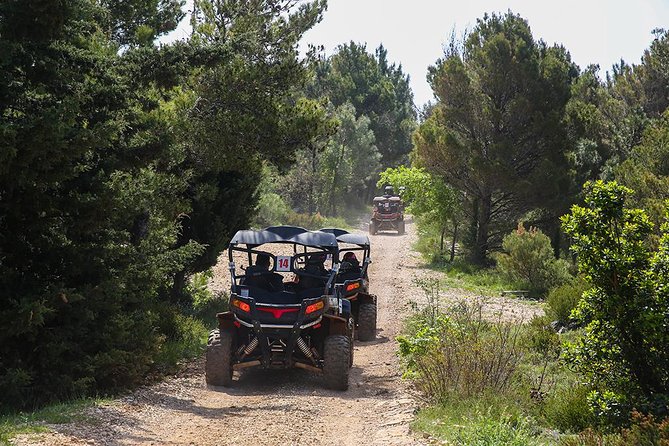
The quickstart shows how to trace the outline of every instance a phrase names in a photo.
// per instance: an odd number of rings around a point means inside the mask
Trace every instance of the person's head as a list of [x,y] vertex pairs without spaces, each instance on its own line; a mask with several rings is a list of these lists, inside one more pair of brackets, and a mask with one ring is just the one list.
[[258,253],[256,257],[256,261],[255,265],[264,268],[269,269],[270,263],[270,257],[268,254],[264,253]]
[[326,257],[326,255],[322,253],[315,253],[310,255],[309,255],[306,262],[309,265],[323,265],[325,261]]
[[357,258],[354,252],[347,252],[344,254],[343,261],[354,263],[352,262],[357,262]]
[[392,195],[394,194],[394,190],[392,186],[386,186],[384,189],[384,194],[387,195]]

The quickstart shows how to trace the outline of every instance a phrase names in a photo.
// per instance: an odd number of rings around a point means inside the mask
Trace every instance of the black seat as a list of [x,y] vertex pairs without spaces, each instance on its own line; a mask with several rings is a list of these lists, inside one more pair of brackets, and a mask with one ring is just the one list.
[[256,287],[271,292],[283,291],[284,288],[283,283],[283,278],[281,275],[257,266],[251,266],[246,269],[245,275],[243,279],[242,284],[249,286]]

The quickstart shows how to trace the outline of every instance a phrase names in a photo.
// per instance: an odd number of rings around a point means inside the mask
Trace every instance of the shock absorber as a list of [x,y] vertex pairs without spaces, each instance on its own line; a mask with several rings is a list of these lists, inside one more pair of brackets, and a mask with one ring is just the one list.
[[314,358],[313,357],[314,355],[302,337],[298,337],[296,343],[301,352],[309,359],[315,364]]
[[239,359],[242,359],[249,354],[258,346],[259,342],[258,338],[254,337],[250,343],[244,348],[242,357]]

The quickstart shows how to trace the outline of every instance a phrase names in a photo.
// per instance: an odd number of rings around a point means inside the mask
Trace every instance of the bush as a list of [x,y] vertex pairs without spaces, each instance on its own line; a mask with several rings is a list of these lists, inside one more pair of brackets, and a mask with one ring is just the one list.
[[496,256],[499,269],[512,280],[519,282],[530,291],[533,296],[541,296],[552,287],[560,285],[569,279],[568,264],[565,260],[555,259],[549,238],[536,228],[525,229],[521,222],[515,231],[504,237],[502,246],[506,253],[501,253]]
[[669,230],[665,225],[660,249],[656,251],[648,244],[648,236],[652,228],[645,213],[638,209],[626,209],[625,204],[632,191],[616,184],[600,182],[586,184],[586,207],[573,206],[571,214],[563,217],[563,228],[573,240],[572,250],[578,255],[579,270],[587,276],[593,287],[586,292],[574,313],[578,321],[584,325],[584,336],[567,346],[566,359],[597,388],[591,395],[593,407],[601,418],[615,422],[628,420],[631,408],[666,416],[669,396],[669,355],[666,348],[669,343],[669,328],[667,324],[669,279]]
[[550,291],[546,300],[546,304],[545,311],[547,316],[553,321],[557,321],[563,326],[567,325],[573,320],[571,316],[572,311],[581,299],[584,293],[589,287],[588,281],[581,277],[577,277],[567,283],[554,288]]
[[312,230],[317,229],[324,227],[326,220],[320,213],[313,214],[313,215],[298,213],[291,211],[287,214],[284,224],[288,225],[301,227]]
[[565,432],[580,432],[590,426],[594,425],[596,421],[588,400],[590,389],[580,384],[576,384],[558,389],[546,398],[544,402],[544,416],[549,424]]
[[286,221],[291,210],[281,196],[275,193],[264,193],[260,195],[256,209],[256,217],[254,222],[254,226],[263,228],[269,226],[278,225]]
[[399,336],[400,353],[406,362],[410,374],[416,378],[415,384],[427,399],[437,402],[443,402],[454,396],[459,397],[466,397],[487,392],[504,392],[509,388],[512,376],[522,357],[519,339],[520,330],[518,325],[502,321],[489,322],[483,318],[481,301],[471,303],[462,303],[451,307],[435,316],[429,311],[422,313],[427,317],[422,317],[416,322],[417,328],[413,335]]
[[669,417],[659,422],[652,416],[647,416],[637,412],[632,412],[631,425],[627,428],[623,429],[618,433],[601,433],[589,428],[583,431],[577,436],[564,439],[561,443],[562,446],[627,446],[631,445],[638,446],[669,446]]
[[413,426],[414,430],[422,431],[442,440],[444,444],[469,446],[474,445],[520,445],[525,446],[546,444],[541,437],[541,431],[530,418],[526,418],[515,408],[507,406],[505,401],[500,400],[499,395],[480,395],[469,399],[456,399],[450,400],[444,404],[423,409],[419,412]]
[[179,307],[165,303],[159,306],[160,310],[160,332],[164,334],[163,339],[156,362],[157,367],[164,372],[172,372],[185,360],[197,357],[204,351],[209,330],[217,325],[215,314],[226,310],[228,306],[228,300],[226,295],[212,293],[207,286],[214,273],[210,269],[203,272],[193,274],[186,283],[185,291],[188,296],[187,303]]

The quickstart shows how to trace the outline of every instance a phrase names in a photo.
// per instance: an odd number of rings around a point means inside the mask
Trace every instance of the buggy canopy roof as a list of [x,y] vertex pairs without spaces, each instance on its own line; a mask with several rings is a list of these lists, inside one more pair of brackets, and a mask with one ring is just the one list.
[[401,200],[402,199],[398,196],[385,197],[383,196],[377,196],[379,197],[374,197],[373,201],[376,202],[382,202],[387,201],[400,202]]
[[337,228],[321,228],[320,231],[334,234],[338,242],[353,244],[361,246],[369,246],[370,244],[368,236],[364,234],[356,233],[350,233],[345,230]]
[[230,245],[246,244],[249,245],[260,245],[268,243],[293,243],[306,246],[310,246],[322,248],[335,248],[338,246],[336,236],[331,233],[319,231],[310,231],[301,227],[287,226],[275,226],[260,230],[241,230],[236,233],[230,241]]

